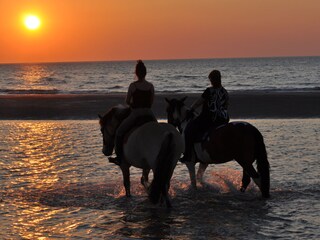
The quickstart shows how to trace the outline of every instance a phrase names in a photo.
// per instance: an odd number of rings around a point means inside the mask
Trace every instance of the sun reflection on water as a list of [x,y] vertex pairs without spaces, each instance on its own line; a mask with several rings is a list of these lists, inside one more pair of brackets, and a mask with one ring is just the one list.
[[47,65],[40,65],[42,64],[36,65],[37,64],[33,64],[31,65],[23,65],[21,69],[22,71],[22,79],[26,81],[31,83],[35,83],[39,81],[40,79],[45,77],[50,76],[51,73],[46,66]]
[[59,180],[56,167],[55,162],[59,160],[59,149],[61,136],[64,132],[54,127],[54,124],[50,123],[19,122],[16,126],[19,130],[11,140],[12,141],[11,148],[12,154],[20,157],[12,160],[16,163],[11,165],[11,169],[15,174],[21,177],[14,177],[12,185],[28,183],[31,188],[36,188],[40,189],[45,187],[48,188]]
[[19,91],[29,91],[27,92],[37,91],[41,92],[42,91],[52,91],[56,89],[53,85],[55,78],[52,76],[54,76],[54,72],[50,70],[48,66],[43,64],[25,64],[27,65],[23,65],[19,66],[19,71],[15,72],[16,77],[21,81],[15,89]]
[[53,189],[58,190],[57,185],[64,189],[64,185],[60,182],[67,176],[70,182],[76,182],[80,179],[79,175],[76,171],[75,160],[77,157],[76,149],[78,144],[83,145],[83,141],[73,141],[72,136],[73,130],[67,127],[67,124],[53,121],[18,121],[13,124],[7,123],[11,126],[9,131],[2,132],[6,137],[5,141],[0,139],[1,146],[4,142],[8,150],[1,164],[1,171],[0,178],[3,182],[6,190],[4,191],[2,204],[5,211],[1,213],[2,219],[11,219],[11,223],[5,222],[11,226],[2,226],[12,228],[14,236],[19,236],[24,239],[47,239],[55,234],[60,235],[67,236],[83,223],[77,219],[65,219],[66,213],[72,214],[72,211],[78,212],[82,208],[56,208],[41,204],[48,196],[54,199],[53,195],[58,193],[49,194]]

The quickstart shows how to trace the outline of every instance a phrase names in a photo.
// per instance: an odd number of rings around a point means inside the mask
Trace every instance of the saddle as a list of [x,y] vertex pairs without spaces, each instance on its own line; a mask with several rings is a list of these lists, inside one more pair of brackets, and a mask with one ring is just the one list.
[[203,132],[198,132],[196,136],[195,135],[195,139],[194,142],[196,143],[208,141],[209,137],[213,132],[219,128],[220,128],[228,124],[229,123],[222,123],[224,124],[217,125],[213,125],[209,126],[209,129],[207,131]]
[[147,115],[146,116],[142,116],[137,118],[133,126],[125,135],[123,141],[124,145],[128,140],[129,136],[138,128],[143,125],[149,122],[157,122],[157,121],[153,116]]

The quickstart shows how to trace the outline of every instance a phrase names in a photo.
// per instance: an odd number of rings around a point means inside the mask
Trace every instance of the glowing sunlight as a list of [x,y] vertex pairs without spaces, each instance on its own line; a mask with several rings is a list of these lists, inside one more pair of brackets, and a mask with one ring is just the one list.
[[38,17],[34,15],[29,15],[25,17],[24,22],[25,27],[30,30],[35,30],[39,28],[41,24],[41,22],[39,18],[40,17]]

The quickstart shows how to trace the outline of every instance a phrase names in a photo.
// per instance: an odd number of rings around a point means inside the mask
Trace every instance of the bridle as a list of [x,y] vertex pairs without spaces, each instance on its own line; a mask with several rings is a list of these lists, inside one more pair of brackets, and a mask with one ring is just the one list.
[[[116,131],[112,131],[114,132],[112,134],[106,126],[107,123],[105,122],[101,128],[102,129],[100,129],[103,136],[103,141],[105,145],[105,133],[110,139],[114,139],[115,135],[116,135]],[[115,116],[112,117],[118,122],[116,122],[117,124],[115,125],[119,125],[121,121]]]
[[[192,119],[188,118],[190,119],[187,118],[187,113],[184,118],[182,120],[178,119],[174,119],[173,124],[174,126],[178,128],[179,132],[182,133],[185,128],[182,127],[182,125],[185,121],[186,123],[186,124]],[[182,107],[185,106],[184,104]],[[187,111],[189,110],[188,108]],[[173,113],[172,114],[173,116]]]

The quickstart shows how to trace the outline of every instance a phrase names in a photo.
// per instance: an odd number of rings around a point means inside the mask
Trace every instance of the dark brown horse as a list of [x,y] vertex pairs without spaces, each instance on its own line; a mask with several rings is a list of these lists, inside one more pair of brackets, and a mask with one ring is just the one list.
[[[206,139],[194,144],[194,148],[192,161],[186,163],[189,171],[192,186],[196,188],[195,163],[200,162],[199,168],[197,174],[197,180],[202,181],[203,175],[208,165],[213,163],[215,164],[224,163],[233,160],[237,161],[242,166],[243,171],[242,185],[240,189],[244,193],[252,178],[259,188],[263,197],[268,198],[269,196],[270,181],[269,164],[263,137],[257,128],[246,122],[231,122],[226,125],[222,126],[210,131]],[[187,114],[189,110],[184,103],[185,98],[179,99],[165,99],[168,103],[167,111],[168,123],[172,124],[179,129],[182,134],[189,121],[195,117],[187,118]],[[257,172],[252,165],[256,159],[257,163]]]

